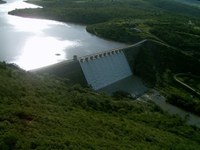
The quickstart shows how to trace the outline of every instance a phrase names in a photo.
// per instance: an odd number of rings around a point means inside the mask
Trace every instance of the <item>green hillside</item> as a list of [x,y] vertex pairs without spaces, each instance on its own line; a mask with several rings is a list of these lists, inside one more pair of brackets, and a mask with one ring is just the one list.
[[[154,41],[147,41],[139,50],[138,55],[134,56],[131,52],[127,54],[132,58],[131,65],[135,71],[134,73],[139,76],[144,80],[150,85],[162,92],[162,94],[166,96],[168,102],[172,104],[194,113],[200,116],[200,97],[195,94],[189,90],[186,89],[179,84],[174,80],[174,76],[179,73],[183,73],[196,75],[200,76],[199,65],[200,67],[200,62],[196,59],[191,56],[181,52],[180,50],[172,48],[167,46],[162,43]],[[198,83],[198,78],[191,78],[192,82]]]
[[37,76],[19,69],[13,65],[8,65],[4,63],[0,63],[0,139],[0,149],[4,150],[13,149],[27,150],[28,149],[120,149],[153,149],[200,149],[200,129],[186,125],[178,116],[171,116],[163,112],[156,106],[150,102],[146,102],[133,101],[127,98],[119,99],[110,97],[104,94],[98,94],[89,89],[85,89],[77,85],[70,87],[65,83],[52,77],[42,76]]
[[29,2],[43,6],[43,8],[33,9],[17,9],[8,13],[11,14],[27,17],[31,17],[52,19],[66,22],[70,22],[82,24],[87,24],[87,31],[104,38],[127,43],[134,43],[142,39],[151,39],[156,40],[174,47],[198,59],[200,59],[200,20],[200,9],[186,4],[170,0],[123,0],[105,0],[101,1],[93,0],[85,0],[81,1],[67,0],[58,1],[50,0],[29,0]]
[[[0,62],[0,150],[20,150],[35,149],[42,150],[53,149],[57,150],[64,149],[89,149],[93,150],[109,149],[124,150],[137,149],[158,150],[162,149],[185,150],[200,149],[200,129],[194,126],[186,125],[184,120],[177,116],[172,116],[162,110],[150,101],[135,101],[126,97],[119,95],[111,97],[103,93],[97,93],[88,88],[84,88],[79,85],[71,85],[66,78],[58,78],[47,75],[38,75],[27,72],[13,65]],[[9,13],[26,17],[45,18],[88,25],[86,30],[101,37],[127,43],[133,43],[145,39],[150,39],[138,49],[138,54],[134,56],[131,51],[127,52],[131,66],[135,71],[134,73],[142,78],[148,84],[158,89],[167,97],[169,102],[190,111],[200,115],[200,100],[195,97],[191,97],[191,93],[177,85],[173,78],[174,75],[181,72],[200,75],[199,68],[200,51],[199,47],[200,39],[200,12],[198,8],[173,1],[161,0],[127,0],[84,0],[80,1],[68,0],[31,0],[30,2],[43,6],[43,9],[34,9],[16,10]],[[72,75],[74,70],[70,70]]]
[[200,65],[200,9],[196,6],[200,2],[189,2],[196,5],[188,5],[189,0],[182,1],[176,0],[113,0],[104,0],[100,1],[94,0],[84,0],[80,1],[68,0],[29,0],[29,2],[43,6],[43,8],[33,9],[15,10],[8,13],[10,14],[28,17],[45,18],[68,22],[83,24],[87,25],[86,30],[100,37],[130,44],[137,42],[143,39],[147,39],[152,42],[144,45],[139,51],[138,56],[131,58],[131,67],[135,69],[135,74],[139,76],[152,87],[155,87],[168,97],[168,102],[176,105],[186,110],[200,115],[200,99],[195,97],[189,92],[178,85],[174,81],[173,76],[178,73],[186,73],[190,72],[196,75],[200,75],[199,67]]

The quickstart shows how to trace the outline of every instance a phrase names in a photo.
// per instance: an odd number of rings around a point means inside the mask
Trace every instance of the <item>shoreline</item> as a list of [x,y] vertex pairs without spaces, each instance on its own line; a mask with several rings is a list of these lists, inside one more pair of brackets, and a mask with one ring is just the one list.
[[[37,16],[41,14],[39,13],[43,13],[42,18],[42,19],[51,19],[57,21],[61,21],[65,23],[68,22],[66,20],[62,18],[58,19],[54,19],[57,17],[56,15],[52,17],[51,15],[47,16],[44,14],[48,12],[42,11],[42,9],[39,10],[41,11],[37,14],[36,14],[34,18],[39,18]],[[99,36],[98,32],[96,32],[96,29],[94,33],[92,33],[92,34],[97,36],[101,38],[103,38],[105,37]],[[30,13],[26,14],[24,16],[13,14],[14,15],[24,17],[31,17],[27,14],[32,14]],[[70,21],[69,22],[75,23],[77,22]],[[19,10],[19,15],[21,11],[22,12],[24,12]],[[27,12],[29,11],[28,9]],[[12,14],[11,11],[10,13]],[[41,17],[39,17],[40,18],[41,20]],[[87,26],[86,29],[87,31]],[[43,9],[45,9],[44,7]],[[91,33],[90,31],[89,33]]]
[[[86,33],[87,31],[88,33],[94,35],[92,36],[97,36],[99,38],[109,41],[111,41],[124,44],[135,44],[133,43],[137,42],[141,40],[143,40],[146,38],[141,39],[131,43],[132,42],[127,42],[116,40],[111,38],[105,37],[95,31],[94,31],[88,28],[91,26],[96,24],[86,24],[78,22],[63,20],[65,19],[57,19],[52,17],[44,16],[39,16],[29,15],[25,13],[15,13],[17,12],[14,12],[18,10],[13,10],[7,13],[10,15],[26,18],[39,19],[49,20],[56,21],[68,24],[72,24],[76,25],[85,26]],[[38,8],[33,8],[36,9]],[[39,8],[42,9],[44,8]],[[23,11],[22,9],[21,11]]]
[[[133,44],[142,40],[145,40],[145,38],[142,38],[138,40],[134,40],[134,42],[126,42],[118,40],[113,39],[111,38],[105,37],[95,31],[94,31],[88,28],[94,25],[96,24],[86,24],[78,22],[68,21],[67,21],[63,19],[57,19],[45,16],[38,16],[30,15],[26,15],[26,13],[22,14],[20,12],[20,14],[13,12],[17,10],[11,10],[13,11],[9,11],[8,14],[14,16],[26,18],[39,19],[50,20],[59,22],[67,24],[72,24],[81,26],[85,26],[85,31],[92,35],[97,37],[101,39],[103,39],[109,41],[125,44]],[[44,8],[40,8],[38,9],[42,9]],[[36,9],[38,8],[33,8]],[[22,9],[21,10],[22,12]]]
[[[102,31],[96,31],[96,25],[106,24],[106,27],[108,22],[108,27],[110,22],[120,22],[121,19],[117,20],[116,20],[112,17],[105,20],[97,21],[89,21],[85,18],[87,20],[81,19],[81,15],[73,16],[76,11],[74,13],[72,9],[72,15],[71,17],[68,13],[65,17],[63,14],[64,13],[50,13],[55,10],[54,9],[50,7],[50,8],[44,5],[46,4],[40,5],[39,3],[31,1],[23,1],[26,3],[35,5],[41,8],[34,8],[20,9],[16,9],[8,12],[9,16],[10,15],[27,18],[42,19],[44,19],[56,21],[64,23],[68,23],[85,26],[85,30],[89,33],[99,38],[104,39],[110,41],[126,44],[133,44],[139,41],[146,39],[155,39],[152,37],[145,36],[143,37],[136,32],[134,36],[132,34],[131,37],[128,33],[127,35],[123,35],[121,39],[117,38],[119,37],[115,37],[116,35],[115,33],[111,33],[111,35],[107,35],[108,32],[107,31],[105,35]],[[140,29],[141,34],[143,33]],[[125,33],[126,34],[126,31],[122,31]],[[114,28],[115,28],[115,26],[111,27]]]

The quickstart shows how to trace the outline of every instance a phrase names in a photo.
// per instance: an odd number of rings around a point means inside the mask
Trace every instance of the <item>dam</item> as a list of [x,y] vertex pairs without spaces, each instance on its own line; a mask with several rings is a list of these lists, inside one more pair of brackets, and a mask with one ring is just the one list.
[[131,70],[124,54],[123,51],[119,50],[115,51],[110,51],[97,54],[91,56],[87,56],[83,58],[79,58],[79,62],[85,77],[89,86],[91,86],[94,90],[98,90],[109,85],[127,77],[132,75],[132,71]]
[[117,49],[105,51],[98,53],[77,58],[75,56],[74,60],[78,60],[86,80],[89,86],[91,86],[94,90],[98,90],[116,82],[128,77],[132,75],[132,71],[130,67],[127,59],[124,53],[124,50],[134,47],[135,47],[147,41],[145,40],[144,40],[122,49]]
[[[34,70],[32,72],[45,74],[49,74],[54,75],[71,82],[72,83],[78,83],[84,86],[88,86],[95,90],[100,90],[105,89],[111,93],[116,91],[123,90],[125,89],[120,88],[120,84],[127,88],[127,83],[130,90],[128,90],[129,93],[133,93],[134,96],[138,95],[146,90],[141,82],[138,78],[133,76],[134,68],[129,65],[132,60],[133,56],[132,54],[139,50],[141,45],[148,40],[143,40],[139,42],[124,48],[108,50],[93,54],[80,57],[75,55],[73,59],[65,61],[49,66]],[[127,78],[129,82],[125,81],[124,83],[120,81]],[[112,85],[116,83],[116,85]]]

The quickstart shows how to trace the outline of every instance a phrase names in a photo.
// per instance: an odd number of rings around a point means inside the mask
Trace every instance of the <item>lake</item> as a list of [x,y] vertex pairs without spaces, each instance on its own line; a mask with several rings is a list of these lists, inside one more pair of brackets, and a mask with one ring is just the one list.
[[91,54],[111,49],[126,47],[126,44],[119,43],[103,39],[91,34],[86,31],[86,26],[69,23],[65,23],[51,20],[39,19],[24,18],[15,16],[8,15],[8,12],[15,9],[26,8],[36,8],[40,6],[38,6],[26,3],[19,0],[7,0],[5,4],[0,5],[0,56],[0,61],[5,61],[9,63],[14,63],[26,70],[34,69],[46,66],[60,62],[66,60],[72,59],[73,55],[82,56]]

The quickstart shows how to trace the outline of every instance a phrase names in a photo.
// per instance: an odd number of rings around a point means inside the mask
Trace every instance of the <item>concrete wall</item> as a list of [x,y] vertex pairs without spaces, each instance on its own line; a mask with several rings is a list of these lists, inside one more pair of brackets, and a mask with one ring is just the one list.
[[75,56],[73,60],[66,61],[45,67],[30,71],[35,73],[44,74],[48,74],[56,76],[67,80],[71,83],[77,83],[82,85],[85,86],[89,84],[96,90],[99,89],[116,82],[131,75],[134,70],[134,66],[135,58],[143,43],[144,43],[148,40],[144,40],[139,42],[122,49],[116,49],[105,51],[98,53],[86,56],[80,57]]
[[102,55],[99,57],[89,57],[83,60],[79,60],[80,64],[88,84],[94,89],[97,90],[107,86],[120,80],[132,75],[132,73],[128,63],[124,54],[121,50],[120,52],[114,53],[110,53],[107,55]]
[[60,78],[64,79],[68,82],[73,84],[77,83],[82,85],[85,86],[87,85],[87,82],[81,68],[79,63],[78,61],[70,60],[71,61],[66,61],[52,65],[45,67],[30,71],[32,72],[40,74],[46,74],[53,75]]

